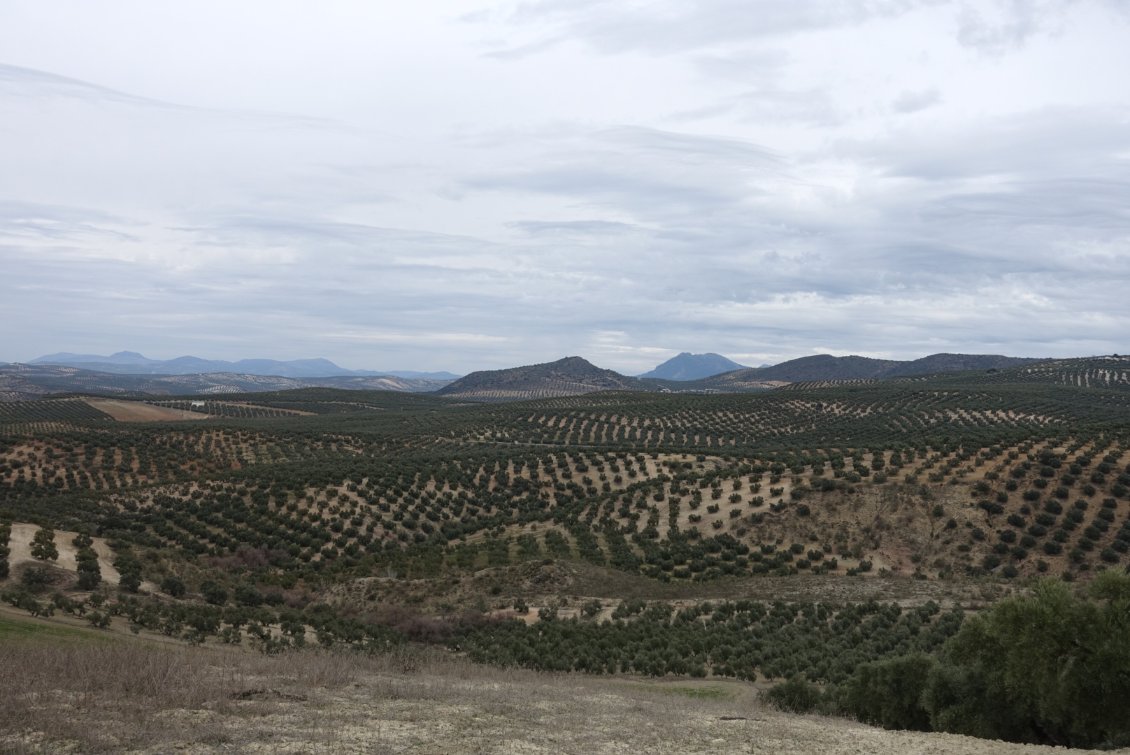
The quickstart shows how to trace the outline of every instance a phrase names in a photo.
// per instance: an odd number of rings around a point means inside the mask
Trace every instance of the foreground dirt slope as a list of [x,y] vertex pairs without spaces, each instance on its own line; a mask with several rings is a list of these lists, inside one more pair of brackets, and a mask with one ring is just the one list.
[[543,753],[842,753],[906,755],[910,753],[969,754],[1052,752],[1051,748],[1023,746],[950,735],[883,731],[840,719],[782,714],[759,703],[754,686],[734,681],[613,678],[542,674],[477,666],[434,650],[412,649],[374,656],[310,651],[267,657],[238,648],[173,646],[40,620],[0,619],[0,668],[0,752],[43,753],[129,752],[134,753],[497,753],[509,755]]
[[[443,679],[388,677],[368,680],[353,688],[325,696],[315,707],[322,711],[316,723],[308,718],[313,712],[309,703],[290,703],[252,723],[264,740],[244,743],[242,750],[253,752],[570,753],[844,753],[905,755],[909,753],[985,754],[1049,751],[1053,748],[1022,746],[949,735],[885,731],[838,719],[786,715],[760,706],[724,700],[697,700],[643,686],[617,690],[616,685],[570,680],[547,683],[529,679],[495,682]],[[186,746],[185,751],[204,753],[212,748]]]
[[[763,708],[718,701],[690,701],[678,695],[656,700],[654,692],[637,689],[625,691],[582,683],[549,685],[527,682],[514,685],[487,684],[470,680],[454,683],[436,700],[432,680],[375,680],[377,688],[391,684],[398,694],[366,700],[366,686],[328,698],[321,725],[331,727],[324,751],[466,753],[826,753],[984,753],[1033,752],[1047,749],[1004,744],[956,736],[883,731],[840,720],[786,715]],[[281,732],[280,739],[246,745],[249,752],[305,752],[319,745],[304,732],[285,733],[289,714],[280,712],[261,721],[265,732]]]

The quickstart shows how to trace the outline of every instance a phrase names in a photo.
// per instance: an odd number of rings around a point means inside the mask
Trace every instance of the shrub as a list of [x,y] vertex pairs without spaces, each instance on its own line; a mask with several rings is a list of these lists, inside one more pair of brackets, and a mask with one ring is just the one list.
[[806,680],[802,674],[791,678],[785,682],[774,686],[764,693],[767,702],[774,707],[784,711],[795,713],[811,713],[821,701],[821,692],[816,686]]
[[862,721],[891,729],[930,730],[930,715],[920,701],[938,662],[933,657],[923,654],[914,654],[883,661],[861,664],[840,691],[839,703],[842,709]]
[[226,603],[228,595],[227,590],[217,583],[211,580],[207,580],[200,584],[200,592],[203,598],[209,603],[215,605],[222,605]]
[[1065,583],[1047,579],[1036,584],[1032,596],[1007,598],[982,614],[967,619],[958,633],[947,642],[939,661],[917,655],[860,666],[846,685],[840,702],[845,710],[860,719],[888,726],[920,728],[924,720],[935,730],[1010,741],[1086,747],[1119,746],[1130,742],[1130,673],[1130,637],[1124,627],[1130,607],[1130,576],[1109,570],[1098,575],[1090,587],[1089,599],[1074,595]]
[[21,584],[29,590],[34,591],[38,591],[42,590],[54,582],[54,577],[46,567],[38,566],[29,566],[23,572],[21,576]]
[[166,577],[161,581],[160,589],[164,592],[174,597],[179,598],[184,596],[186,592],[186,587],[183,581],[175,576],[171,575]]
[[[263,603],[263,596],[258,589],[251,585],[241,583],[235,588],[233,597],[237,604],[249,607],[257,607]],[[226,601],[226,592],[224,598]],[[218,602],[222,604],[223,600]]]

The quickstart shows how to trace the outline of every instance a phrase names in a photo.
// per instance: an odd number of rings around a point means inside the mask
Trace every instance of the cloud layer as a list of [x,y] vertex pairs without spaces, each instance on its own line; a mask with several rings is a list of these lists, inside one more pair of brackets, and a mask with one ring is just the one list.
[[1121,81],[1130,66],[1130,14],[1115,0],[1034,3],[886,0],[812,5],[781,0],[599,3],[571,0],[507,3],[424,2],[395,10],[368,3],[200,2],[178,6],[116,0],[97,6],[12,2],[0,10],[0,317],[4,323],[1,359],[24,360],[52,351],[107,352],[129,348],[156,357],[327,357],[353,368],[473,370],[583,355],[604,366],[639,373],[679,351],[715,351],[754,365],[823,351],[907,358],[943,351],[1068,355],[1127,351],[1130,314],[1130,92]]

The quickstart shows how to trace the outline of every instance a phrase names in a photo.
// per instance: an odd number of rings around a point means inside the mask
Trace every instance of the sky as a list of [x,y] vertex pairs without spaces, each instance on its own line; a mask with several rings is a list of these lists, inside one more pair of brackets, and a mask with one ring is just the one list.
[[1130,0],[532,0],[296,1],[0,0],[0,361],[26,361],[47,353],[139,351],[152,358],[328,358],[348,368],[468,371],[582,356],[600,366],[637,374],[682,351],[721,353],[743,364],[760,365],[818,353],[911,359],[940,351],[1062,357],[1130,352]]

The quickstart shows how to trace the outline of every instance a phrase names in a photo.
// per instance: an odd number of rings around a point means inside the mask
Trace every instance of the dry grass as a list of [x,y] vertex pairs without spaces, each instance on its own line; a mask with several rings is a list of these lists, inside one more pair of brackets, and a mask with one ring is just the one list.
[[410,649],[372,657],[311,651],[270,658],[232,650],[157,646],[125,639],[101,643],[12,642],[0,649],[0,752],[25,753],[87,752],[428,753],[899,753],[1010,753],[1041,750],[943,735],[883,731],[840,720],[786,715],[760,706],[750,685],[729,681],[666,681],[540,674],[478,666],[433,650]]

